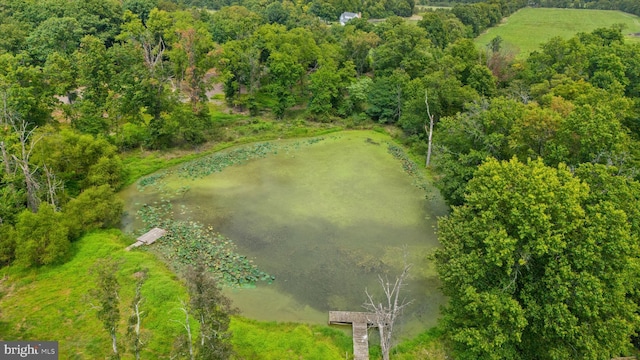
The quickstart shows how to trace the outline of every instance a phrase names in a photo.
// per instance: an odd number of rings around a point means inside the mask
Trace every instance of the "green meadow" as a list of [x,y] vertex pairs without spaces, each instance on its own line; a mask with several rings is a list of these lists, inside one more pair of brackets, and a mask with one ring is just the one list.
[[118,279],[121,285],[120,297],[122,318],[120,329],[121,334],[126,333],[126,319],[129,315],[128,307],[134,294],[135,281],[133,274],[145,268],[149,269],[149,277],[142,290],[145,300],[143,306],[146,316],[143,321],[144,328],[152,334],[143,357],[155,357],[171,352],[172,338],[179,334],[181,325],[172,319],[182,320],[183,316],[180,312],[180,300],[187,300],[186,290],[171,271],[151,254],[140,251],[125,252],[124,247],[133,240],[118,230],[110,230],[88,234],[73,244],[73,258],[63,265],[24,269],[16,265],[2,269],[2,322],[0,326],[0,339],[27,339],[59,341],[60,359],[82,359],[105,358],[110,350],[110,338],[97,317],[93,301],[89,296],[89,291],[96,285],[90,269],[98,259],[111,257],[121,263]]
[[[128,252],[123,248],[133,240],[118,230],[93,232],[73,244],[74,250],[73,259],[63,265],[30,269],[13,266],[1,270],[0,289],[2,320],[0,324],[0,340],[26,339],[59,341],[59,359],[103,359],[109,356],[111,348],[109,336],[96,316],[96,310],[88,293],[94,285],[94,279],[89,270],[96,260],[110,256],[121,263],[118,278],[120,283],[121,317],[119,332],[122,340],[126,332],[126,320],[130,314],[129,307],[134,294],[135,282],[133,274],[144,268],[149,269],[149,277],[142,289],[144,316],[142,322],[143,330],[150,336],[141,358],[154,359],[169,358],[174,339],[184,331],[180,322],[185,319],[181,309],[181,300],[187,301],[186,289],[180,280],[161,262],[153,254],[139,250]],[[344,359],[344,354],[351,352],[351,339],[342,331],[324,326],[313,326],[302,324],[262,323],[234,316],[231,325],[234,347],[240,359],[274,359],[297,358],[320,359]],[[126,353],[123,359],[134,359],[133,355]],[[191,325],[197,332],[197,323],[192,321]]]
[[569,38],[580,32],[589,32],[597,28],[609,27],[615,24],[624,24],[623,33],[628,41],[640,41],[640,37],[634,37],[630,34],[640,33],[640,17],[618,11],[600,10],[533,8],[524,8],[503,21],[500,26],[489,29],[474,40],[478,46],[484,48],[495,36],[500,36],[503,40],[503,48],[515,54],[519,58],[526,58],[530,52],[538,49],[541,44],[554,37]]

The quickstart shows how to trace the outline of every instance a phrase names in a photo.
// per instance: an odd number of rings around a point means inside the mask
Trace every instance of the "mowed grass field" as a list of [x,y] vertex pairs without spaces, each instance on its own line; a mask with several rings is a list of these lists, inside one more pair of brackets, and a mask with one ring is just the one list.
[[507,18],[500,26],[489,29],[474,40],[476,44],[483,49],[495,36],[500,36],[503,40],[503,48],[514,53],[519,58],[525,58],[533,51],[539,49],[540,45],[553,37],[570,38],[580,32],[589,32],[597,28],[609,27],[615,24],[624,24],[623,34],[627,35],[625,41],[640,41],[640,37],[633,37],[629,34],[640,33],[640,17],[618,11],[600,10],[533,8],[524,8]]

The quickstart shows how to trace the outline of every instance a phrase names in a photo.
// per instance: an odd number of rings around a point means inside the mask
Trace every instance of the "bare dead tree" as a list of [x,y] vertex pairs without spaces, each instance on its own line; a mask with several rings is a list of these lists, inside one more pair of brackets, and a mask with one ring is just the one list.
[[144,348],[145,344],[144,334],[142,333],[141,326],[142,317],[144,316],[144,312],[141,310],[141,306],[144,301],[141,292],[142,287],[148,277],[148,269],[143,270],[135,273],[134,276],[137,280],[136,283],[135,294],[131,304],[131,314],[129,318],[129,322],[127,332],[127,337],[128,337],[131,349],[135,356],[136,360],[140,360],[140,351]]
[[426,89],[425,92],[425,102],[427,110],[427,112],[429,120],[429,127],[427,130],[427,125],[425,122],[424,127],[426,134],[427,132],[428,140],[428,147],[426,161],[426,167],[430,167],[430,161],[432,150],[432,140],[434,121],[434,116],[430,113],[430,109],[428,99],[428,93]]
[[[36,145],[44,136],[42,135],[34,136],[37,127],[30,129],[26,121],[21,121],[12,116],[8,118],[10,124],[17,139],[17,149],[8,147],[6,141],[0,141],[0,153],[6,175],[13,178],[19,170],[22,175],[27,193],[27,206],[33,213],[37,212],[41,201],[41,196],[46,197],[46,201],[57,209],[58,191],[63,188],[63,182],[57,178],[51,169],[45,165],[42,167],[35,165],[31,162],[31,155]],[[40,191],[43,185],[45,184],[44,195]]]
[[38,169],[37,167],[32,169],[27,161],[22,160],[13,155],[14,160],[22,171],[27,191],[27,206],[34,214],[38,211],[40,200],[37,195],[40,185],[35,179],[35,174]]
[[[1,91],[0,94],[2,97],[2,108],[0,112],[0,125],[4,125],[5,129],[4,130],[8,130],[8,124],[13,124],[13,119],[14,117],[8,106],[7,101],[8,95],[7,91],[6,86],[0,86]],[[4,141],[0,141],[0,151],[2,156],[2,160],[5,168],[5,173],[8,175],[14,175],[16,171],[11,169],[11,160],[8,153],[6,144]]]
[[47,190],[46,197],[47,195],[47,202],[52,205],[56,209],[58,209],[58,198],[57,196],[58,190],[63,189],[64,183],[59,179],[57,179],[55,175],[51,169],[45,165],[43,167],[46,182]]
[[37,212],[40,201],[38,196],[38,192],[40,185],[35,176],[35,175],[39,167],[30,164],[30,158],[33,150],[38,141],[42,140],[42,136],[40,136],[33,138],[34,131],[38,128],[28,129],[27,121],[20,121],[18,124],[16,121],[12,121],[12,126],[18,137],[20,145],[20,157],[13,155],[12,156],[16,165],[22,170],[27,191],[27,206],[33,213]]
[[179,40],[175,47],[184,50],[186,57],[186,63],[179,80],[182,89],[184,89],[194,112],[200,112],[202,103],[201,95],[206,92],[206,85],[204,79],[204,74],[198,67],[198,58],[199,56],[197,47],[198,35],[197,31],[193,28],[189,28],[185,30],[178,30]]
[[380,283],[385,295],[385,299],[380,302],[376,301],[370,293],[366,289],[367,300],[363,306],[368,311],[374,314],[374,319],[368,319],[374,322],[373,326],[377,327],[379,332],[383,360],[389,360],[389,354],[392,344],[392,340],[394,329],[394,325],[406,306],[410,305],[413,302],[400,297],[401,290],[406,284],[405,282],[408,276],[411,265],[405,263],[402,273],[392,282],[386,277],[379,276]]
[[398,121],[401,117],[402,113],[403,95],[402,86],[398,83],[396,87],[396,112],[397,119]]
[[151,73],[155,73],[155,69],[158,64],[162,64],[161,61],[166,47],[162,37],[159,37],[157,45],[152,43],[154,37],[149,33],[145,33],[136,39],[141,45],[143,49],[143,53],[144,59],[145,64]]
[[176,320],[171,320],[178,323],[183,326],[185,330],[187,335],[186,339],[182,340],[180,337],[178,340],[178,351],[181,352],[184,348],[188,348],[189,358],[190,360],[194,360],[195,356],[192,338],[193,340],[192,332],[190,324],[189,307],[185,301],[181,300],[182,307],[179,309],[184,312],[185,318],[184,322]]
[[1,102],[2,108],[0,112],[0,125],[8,124],[12,116],[10,109],[8,105],[9,91],[9,85],[5,82],[0,83],[0,90]]
[[5,172],[7,176],[11,176],[15,174],[15,170],[12,170],[11,163],[11,158],[10,158],[6,148],[6,145],[4,141],[0,141],[0,152],[2,157],[2,161],[4,165],[5,169]]

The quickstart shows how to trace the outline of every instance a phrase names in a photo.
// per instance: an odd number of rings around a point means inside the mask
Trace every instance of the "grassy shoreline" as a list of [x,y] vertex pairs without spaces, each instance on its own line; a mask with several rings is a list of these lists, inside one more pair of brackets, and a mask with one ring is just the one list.
[[123,187],[133,184],[139,179],[154,172],[221,151],[236,146],[259,142],[281,139],[314,137],[344,130],[340,125],[319,126],[315,127],[303,126],[299,123],[287,128],[292,123],[258,120],[257,124],[276,124],[271,128],[261,129],[257,126],[247,135],[238,134],[233,132],[241,132],[245,131],[241,125],[231,129],[225,129],[229,134],[224,135],[222,141],[210,141],[194,149],[148,150],[140,150],[130,151],[122,154],[125,175]]

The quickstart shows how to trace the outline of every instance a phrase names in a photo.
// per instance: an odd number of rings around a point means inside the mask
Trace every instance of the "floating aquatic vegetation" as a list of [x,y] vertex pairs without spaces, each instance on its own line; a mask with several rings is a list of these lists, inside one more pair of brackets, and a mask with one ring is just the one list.
[[374,140],[370,138],[366,138],[365,142],[369,144],[376,145],[380,145],[380,143],[375,141]]
[[387,149],[390,154],[395,158],[401,162],[404,171],[408,174],[413,178],[413,185],[427,193],[426,197],[429,197],[431,195],[429,186],[428,182],[424,177],[419,168],[417,164],[408,157],[402,148],[392,143],[387,142]]
[[154,185],[157,185],[158,182],[169,174],[170,173],[166,171],[162,171],[162,172],[155,173],[145,177],[141,178],[137,183],[137,189],[140,191],[144,191],[146,187]]
[[312,138],[307,140],[306,143],[310,145],[313,144],[320,142],[324,140],[324,137],[315,137],[317,138]]
[[252,159],[263,158],[269,154],[274,152],[276,148],[272,143],[261,143],[235,149],[230,151],[218,153],[191,161],[184,164],[178,169],[178,176],[185,178],[194,179],[203,177],[222,170],[227,167],[244,163]]
[[265,142],[242,147],[224,152],[220,152],[185,163],[178,169],[178,176],[183,178],[194,179],[201,178],[222,170],[230,166],[242,164],[254,159],[264,158],[268,155],[273,155],[277,154],[279,150],[287,152],[290,150],[299,150],[301,146],[311,145],[324,140],[323,136],[300,141],[297,141],[292,144],[286,145],[282,145],[272,142]]
[[417,165],[407,156],[402,148],[396,145],[391,143],[387,143],[388,147],[388,152],[397,159],[401,161],[404,171],[413,176],[417,175],[419,170]]
[[175,191],[175,195],[179,195],[184,197],[184,196],[191,188],[190,186],[186,185],[184,186],[182,186]]
[[153,206],[145,205],[138,211],[138,215],[146,225],[146,230],[157,226],[168,231],[161,241],[156,242],[154,246],[169,262],[178,267],[183,266],[193,265],[197,262],[204,262],[221,281],[230,286],[239,286],[252,285],[259,281],[266,281],[270,283],[276,278],[259,269],[250,259],[237,253],[235,244],[229,239],[213,231],[213,229],[195,221],[172,220],[171,216],[173,207],[170,201],[164,200],[158,205]]

